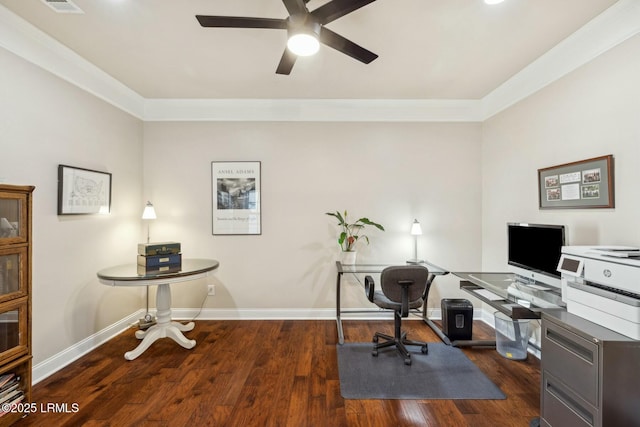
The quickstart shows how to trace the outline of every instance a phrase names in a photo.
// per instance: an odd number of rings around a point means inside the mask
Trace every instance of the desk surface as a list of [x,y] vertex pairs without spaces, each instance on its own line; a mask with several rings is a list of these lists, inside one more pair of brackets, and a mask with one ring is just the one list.
[[516,318],[540,318],[539,311],[546,309],[556,309],[563,310],[560,291],[547,285],[524,283],[517,281],[515,275],[511,273],[479,272],[454,272],[453,274],[468,283],[461,282],[460,288],[507,315]]
[[[406,264],[357,264],[347,265],[343,264],[339,261],[336,262],[337,269],[339,274],[346,273],[380,273],[387,267],[395,265],[408,265]],[[430,274],[439,275],[444,275],[449,274],[449,271],[443,268],[425,261],[418,264],[427,268]]]
[[97,275],[102,282],[110,285],[121,284],[116,282],[131,282],[130,285],[142,285],[148,282],[153,283],[157,283],[164,280],[173,281],[208,272],[218,268],[219,262],[215,260],[207,259],[183,259],[180,270],[167,272],[141,273],[138,269],[138,265],[134,263],[121,265],[107,268],[99,271]]
[[496,294],[504,299],[508,299],[508,288],[515,280],[515,275],[511,273],[505,273],[495,272],[491,273],[483,272],[454,272],[453,274],[461,279],[469,281]]

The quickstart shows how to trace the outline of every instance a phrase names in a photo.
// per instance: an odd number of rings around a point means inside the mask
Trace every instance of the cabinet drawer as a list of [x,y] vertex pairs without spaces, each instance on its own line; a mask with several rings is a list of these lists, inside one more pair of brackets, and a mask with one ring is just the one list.
[[550,322],[542,321],[542,366],[543,370],[552,374],[573,390],[577,391],[586,401],[597,407],[598,403],[598,382],[599,350],[598,345],[588,340]]
[[558,427],[572,426],[573,427],[590,427],[598,425],[598,410],[592,406],[566,386],[558,379],[547,372],[543,372],[542,387],[542,417],[545,423],[543,425]]

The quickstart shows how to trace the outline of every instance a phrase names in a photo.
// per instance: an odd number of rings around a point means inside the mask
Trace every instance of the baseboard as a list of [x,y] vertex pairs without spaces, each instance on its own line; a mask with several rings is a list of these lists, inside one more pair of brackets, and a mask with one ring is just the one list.
[[137,322],[145,314],[145,310],[141,309],[115,323],[88,337],[60,352],[33,366],[32,373],[32,383],[34,385],[55,373],[69,364],[103,344],[122,332]]
[[[328,309],[245,309],[241,310],[235,309],[172,309],[173,318],[184,320],[266,320],[272,319],[283,320],[336,320],[336,308]],[[362,320],[393,319],[393,313],[387,310],[365,309],[343,309],[340,316],[346,320]],[[483,321],[493,326],[493,314],[476,309],[474,313],[474,319]],[[428,316],[436,321],[441,319],[441,308],[433,308],[428,310]],[[412,316],[408,319],[419,320],[421,316]]]
[[[172,317],[178,320],[336,320],[336,309],[203,309],[173,308]],[[133,325],[145,314],[145,310],[141,309],[64,350],[35,365],[32,372],[32,383],[36,384],[103,344]],[[392,315],[389,311],[377,310],[354,310],[347,309],[342,312],[342,319],[347,320],[369,320],[392,319]],[[494,323],[494,313],[480,309],[474,309],[474,319],[482,321],[493,327]],[[441,320],[441,309],[433,308],[428,311],[429,318],[436,320]],[[410,316],[409,319],[420,320],[421,316]]]

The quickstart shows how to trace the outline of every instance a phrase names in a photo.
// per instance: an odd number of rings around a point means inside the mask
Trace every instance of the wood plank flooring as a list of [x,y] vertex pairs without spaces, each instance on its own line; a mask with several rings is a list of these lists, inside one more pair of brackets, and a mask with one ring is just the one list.
[[[243,426],[332,426],[454,426],[489,427],[502,426],[525,427],[539,414],[540,363],[530,354],[526,361],[507,360],[492,349],[464,349],[465,354],[507,395],[507,400],[346,400],[341,397],[336,352],[337,335],[335,321],[306,321],[294,320],[246,321],[196,321],[195,329],[185,335],[198,341],[196,347],[188,351],[167,338],[159,341],[134,361],[125,361],[123,354],[137,345],[134,328],[125,332],[33,387],[33,398],[37,411],[15,424],[19,426]],[[346,341],[369,342],[375,330],[393,334],[392,321],[344,321]],[[403,321],[403,328],[414,339],[437,342],[438,338],[421,320]],[[475,321],[474,339],[492,339],[494,332],[486,324]]]

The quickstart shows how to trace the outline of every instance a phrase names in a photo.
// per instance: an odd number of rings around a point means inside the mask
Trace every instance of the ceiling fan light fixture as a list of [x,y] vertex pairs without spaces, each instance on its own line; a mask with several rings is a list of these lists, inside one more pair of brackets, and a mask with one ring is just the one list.
[[309,56],[313,55],[318,52],[320,45],[318,39],[313,35],[306,33],[299,33],[293,34],[289,37],[287,44],[288,49],[295,54],[299,56]]

